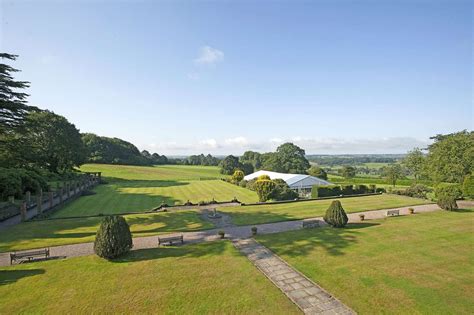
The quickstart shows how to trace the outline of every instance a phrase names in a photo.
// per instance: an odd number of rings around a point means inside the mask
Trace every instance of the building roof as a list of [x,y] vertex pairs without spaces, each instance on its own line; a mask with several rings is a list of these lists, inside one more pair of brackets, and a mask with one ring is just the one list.
[[[302,174],[291,174],[274,172],[270,171],[262,170],[255,172],[244,177],[245,180],[251,180],[259,177],[263,175],[268,175],[272,179],[281,179],[285,181],[289,186],[293,188],[298,188],[300,185],[297,183],[301,183],[301,186],[306,187],[314,185],[331,185],[331,183],[329,182],[313,176]],[[306,183],[302,184],[303,180]]]

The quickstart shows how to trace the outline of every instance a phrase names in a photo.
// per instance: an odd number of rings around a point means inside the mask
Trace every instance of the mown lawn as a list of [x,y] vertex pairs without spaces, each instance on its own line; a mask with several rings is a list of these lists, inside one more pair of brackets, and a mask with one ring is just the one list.
[[68,217],[101,214],[117,214],[131,212],[140,212],[147,211],[159,206],[163,201],[169,205],[178,204],[182,204],[189,200],[194,203],[201,201],[211,201],[213,198],[218,201],[231,201],[234,197],[244,202],[254,202],[258,199],[256,193],[247,189],[236,186],[220,180],[210,180],[183,182],[167,181],[139,180],[130,180],[128,181],[115,181],[105,185],[99,185],[94,189],[95,195],[83,196],[69,204],[52,216],[58,218]]
[[[223,207],[218,210],[231,214],[233,223],[237,225],[245,225],[266,223],[315,217],[324,215],[331,202],[336,199],[330,199],[326,200],[320,200],[270,205],[247,206],[233,207]],[[359,197],[341,198],[340,200],[346,212],[356,212],[381,209],[409,206],[430,203],[426,200],[403,196],[387,194],[379,195]]]
[[361,314],[472,314],[474,309],[474,209],[451,212],[442,211],[348,225],[345,229],[325,228],[287,232],[278,234],[259,236],[258,241],[268,247],[294,267],[319,284],[356,311]]
[[0,269],[0,297],[1,313],[9,314],[24,313],[136,313],[185,314],[244,314],[296,314],[299,310],[288,299],[243,256],[238,253],[229,242],[222,241],[204,244],[133,251],[123,259],[113,262],[109,262],[94,256],[90,256],[54,261],[33,263]]
[[[0,252],[44,247],[77,243],[90,242],[94,241],[96,232],[102,219],[101,217],[92,217],[94,218],[61,219],[25,222],[5,229],[0,232]],[[147,236],[173,232],[188,231],[193,231],[212,228],[214,226],[209,222],[201,220],[197,211],[181,211],[172,213],[171,212],[163,213],[128,215],[124,216],[130,226],[133,237]]]
[[182,180],[187,181],[205,179],[217,179],[227,177],[219,173],[219,168],[216,166],[198,166],[176,165],[139,166],[102,164],[85,164],[80,167],[80,171],[89,172],[102,172],[102,176],[114,179],[113,178],[129,180],[160,180],[164,181],[169,180],[175,181]]

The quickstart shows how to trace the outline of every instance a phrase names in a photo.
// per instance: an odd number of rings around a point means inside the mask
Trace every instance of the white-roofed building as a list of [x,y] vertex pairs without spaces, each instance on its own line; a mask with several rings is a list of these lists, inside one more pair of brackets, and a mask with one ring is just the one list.
[[313,176],[302,174],[291,174],[274,172],[270,171],[260,170],[244,177],[244,180],[250,181],[248,180],[256,179],[261,176],[265,175],[269,176],[271,180],[277,179],[281,179],[285,181],[292,190],[298,191],[300,195],[311,193],[311,190],[314,185],[320,185],[318,186],[327,185],[332,185],[332,183],[322,179]]

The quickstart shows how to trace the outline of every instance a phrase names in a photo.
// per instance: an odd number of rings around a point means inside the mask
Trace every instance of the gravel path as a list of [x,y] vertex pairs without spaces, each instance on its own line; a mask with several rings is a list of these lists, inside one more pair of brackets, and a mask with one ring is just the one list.
[[[216,240],[220,237],[216,234],[220,230],[224,230],[227,238],[232,240],[249,238],[252,236],[251,229],[252,226],[233,226],[193,232],[178,233],[183,235],[185,243],[196,243]],[[53,257],[73,257],[89,255],[93,254],[93,243],[82,243],[80,244],[75,244],[50,247],[50,255]],[[268,234],[301,229],[303,220],[296,220],[292,221],[287,221],[272,223],[256,225],[259,234]],[[386,218],[385,214],[389,210],[399,210],[401,215],[405,215],[409,214],[408,207],[397,208],[362,212],[348,214],[349,222],[360,222],[359,215],[364,214],[366,220]],[[157,241],[157,236],[151,236],[147,237],[133,238],[134,247],[133,250],[151,248],[155,248],[158,246]],[[428,205],[413,206],[416,213],[430,212],[440,210],[436,204],[426,204]],[[0,253],[0,266],[6,266],[10,265],[9,252]],[[474,201],[458,201],[459,207],[474,207]],[[322,217],[313,218],[321,220],[321,225],[326,224],[322,221]]]

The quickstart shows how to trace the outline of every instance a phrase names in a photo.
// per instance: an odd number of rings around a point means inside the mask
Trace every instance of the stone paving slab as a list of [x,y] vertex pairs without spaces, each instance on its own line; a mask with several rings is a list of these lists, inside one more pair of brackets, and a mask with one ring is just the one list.
[[233,240],[233,245],[242,253],[268,278],[291,300],[306,314],[355,314],[355,312],[341,302],[305,276],[297,271],[264,246],[252,239],[241,239]]

